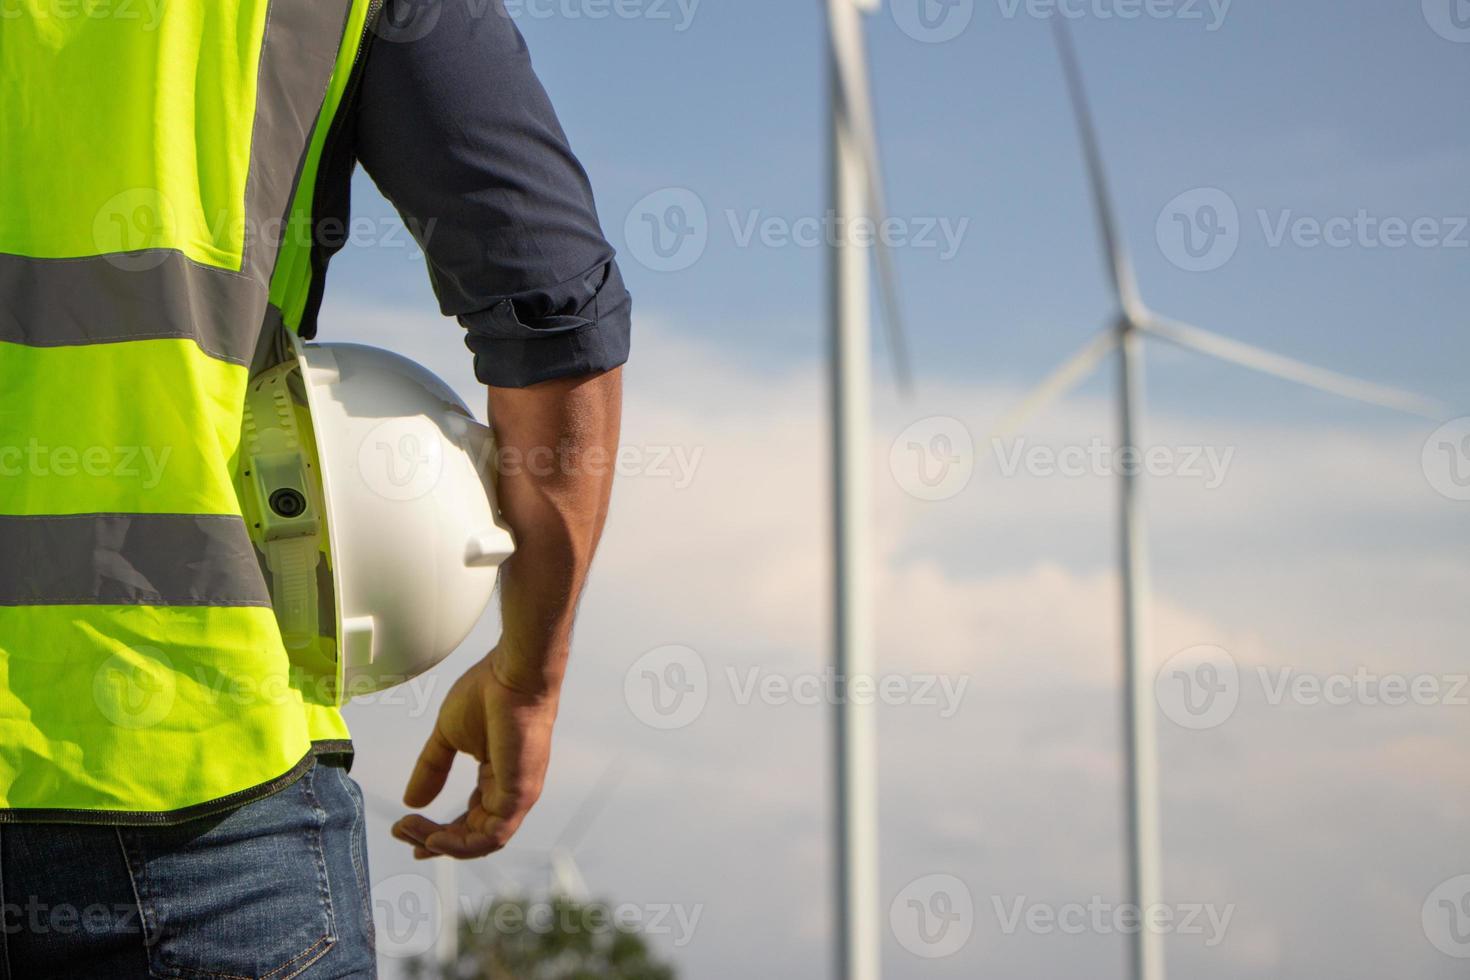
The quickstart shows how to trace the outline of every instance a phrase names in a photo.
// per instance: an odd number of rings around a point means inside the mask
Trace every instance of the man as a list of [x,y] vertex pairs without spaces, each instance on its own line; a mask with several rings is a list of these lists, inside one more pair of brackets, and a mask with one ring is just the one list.
[[[120,7],[18,0],[0,15],[0,753],[0,977],[358,978],[375,975],[361,794],[344,772],[352,750],[336,706],[291,669],[231,482],[246,380],[285,330],[313,337],[327,263],[341,244],[351,172],[359,161],[420,238],[441,309],[463,326],[501,448],[521,457],[548,446],[562,459],[615,453],[631,303],[597,221],[589,186],[533,73],[521,35],[498,4],[445,0],[267,0],[162,5],[153,18],[124,17]],[[493,651],[453,684],[405,790],[413,809],[435,800],[458,753],[479,764],[477,785],[462,816],[446,825],[409,814],[392,831],[418,857],[477,858],[504,847],[536,800],[544,780],[576,604],[608,510],[608,468],[519,468],[500,475],[499,504],[519,548],[501,570],[503,635]]]

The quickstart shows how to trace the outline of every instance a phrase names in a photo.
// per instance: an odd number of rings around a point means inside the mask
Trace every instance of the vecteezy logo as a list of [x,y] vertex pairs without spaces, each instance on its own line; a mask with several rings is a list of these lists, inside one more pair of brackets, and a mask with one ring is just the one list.
[[1233,199],[1223,191],[1215,188],[1199,188],[1181,194],[1163,208],[1156,223],[1156,239],[1165,257],[1177,267],[1189,272],[1204,272],[1219,269],[1233,258],[1240,244],[1241,230],[1239,211]]
[[1470,502],[1470,417],[1462,417],[1449,422],[1433,432],[1424,445],[1421,460],[1423,471],[1432,488],[1448,499]]
[[176,694],[176,683],[172,662],[162,650],[144,645],[128,653],[116,653],[100,666],[93,677],[93,698],[102,714],[119,727],[135,730],[152,727],[165,719],[173,706]]
[[373,26],[373,33],[383,41],[397,43],[409,43],[423,39],[438,25],[442,12],[442,0],[411,0],[413,1],[385,5]]
[[1156,698],[1163,712],[1170,720],[1184,728],[1195,730],[1211,729],[1228,721],[1238,706],[1240,695],[1240,674],[1235,659],[1225,650],[1217,646],[1199,645],[1177,652],[1158,671],[1155,687]]
[[701,715],[708,701],[709,693],[708,671],[703,658],[690,647],[678,645],[666,645],[651,650],[641,656],[626,672],[624,686],[625,700],[635,717],[652,728],[670,730],[686,727]]
[[950,956],[962,949],[972,936],[975,922],[973,897],[964,882],[955,876],[946,874],[932,874],[917,879],[906,886],[893,900],[889,910],[890,926],[901,945],[912,954],[925,959],[936,959]]
[[166,260],[177,239],[177,220],[175,211],[167,197],[159,190],[152,188],[133,188],[114,195],[98,211],[94,219],[93,238],[98,251],[111,264],[127,271],[144,271],[158,267]]
[[372,428],[359,446],[358,466],[364,480],[372,491],[389,500],[404,501],[420,499],[434,489],[442,475],[444,464],[443,438],[432,422],[423,415],[385,421]]
[[1425,935],[1434,947],[1447,956],[1459,959],[1470,959],[1470,875],[1461,875],[1443,882],[1430,893],[1422,908],[1422,923]]
[[627,216],[624,229],[625,241],[629,250],[640,263],[651,270],[659,272],[681,271],[694,265],[702,256],[708,243],[709,225],[706,207],[699,196],[687,188],[666,188],[647,195],[635,204]]
[[1422,0],[1423,13],[1426,20],[1435,33],[1448,40],[1459,43],[1470,43],[1470,0]]
[[892,15],[899,28],[911,38],[924,43],[942,43],[953,39],[963,33],[973,18],[975,6],[974,0],[891,0]]
[[446,924],[444,904],[434,883],[423,875],[404,873],[382,880],[371,888],[371,895],[378,953],[395,958],[407,958],[423,955],[433,947]]
[[904,491],[921,500],[936,501],[952,498],[964,490],[972,478],[975,465],[975,452],[973,439],[967,427],[954,417],[934,416],[914,422],[896,438],[890,449],[890,469],[896,481]]

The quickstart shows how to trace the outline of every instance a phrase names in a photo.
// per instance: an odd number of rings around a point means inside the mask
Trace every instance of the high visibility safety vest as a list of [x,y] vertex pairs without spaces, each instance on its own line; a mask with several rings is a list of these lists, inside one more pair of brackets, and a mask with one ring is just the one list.
[[236,486],[247,381],[319,298],[321,262],[312,255],[321,162],[356,80],[382,0],[202,0],[158,5],[6,0],[0,4],[0,821],[175,822],[215,812],[281,788],[305,770],[316,753],[349,749],[330,668],[333,637],[307,650],[286,649]]

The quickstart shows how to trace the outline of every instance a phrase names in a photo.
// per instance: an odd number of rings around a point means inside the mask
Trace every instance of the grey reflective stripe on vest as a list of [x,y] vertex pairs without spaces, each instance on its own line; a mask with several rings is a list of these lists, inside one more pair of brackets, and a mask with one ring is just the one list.
[[0,516],[0,606],[56,605],[270,606],[270,600],[243,518],[225,515],[84,514],[51,516]]
[[169,338],[191,338],[208,355],[233,363],[248,364],[256,345],[256,331],[263,319],[268,299],[267,287],[232,271],[199,265],[176,251],[155,250],[77,259],[34,259],[0,253],[0,340],[35,347],[74,346]]
[[259,64],[256,108],[245,197],[245,254],[242,271],[218,268],[192,261],[174,249],[157,249],[78,258],[40,259],[0,253],[0,341],[38,347],[76,346],[168,338],[192,338],[208,356],[247,366],[253,357],[267,308],[269,284],[283,234],[310,235],[311,229],[285,227],[297,179],[329,84],[351,7],[351,0],[272,0]]

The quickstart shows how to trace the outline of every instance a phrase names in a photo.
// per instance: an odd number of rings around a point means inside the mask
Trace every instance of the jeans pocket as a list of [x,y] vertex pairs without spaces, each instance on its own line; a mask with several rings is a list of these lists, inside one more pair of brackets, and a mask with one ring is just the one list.
[[151,976],[173,980],[291,980],[328,952],[337,940],[323,844],[325,814],[314,794],[311,770],[286,789],[225,814],[172,827],[120,827],[119,834],[141,912]]

